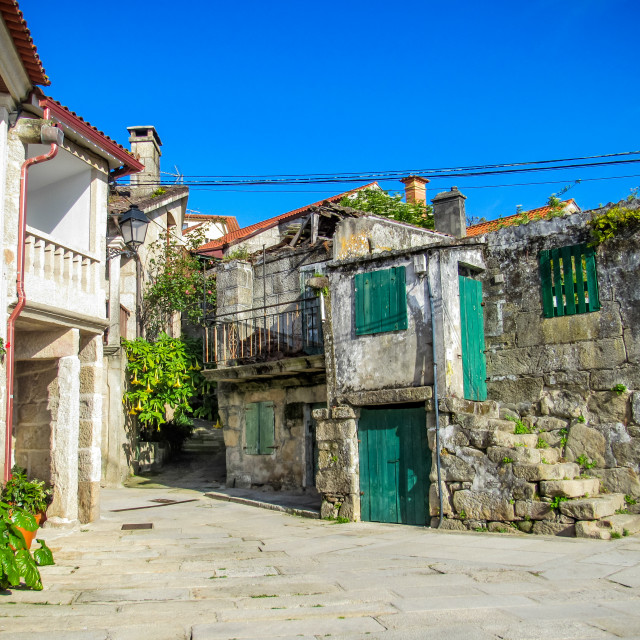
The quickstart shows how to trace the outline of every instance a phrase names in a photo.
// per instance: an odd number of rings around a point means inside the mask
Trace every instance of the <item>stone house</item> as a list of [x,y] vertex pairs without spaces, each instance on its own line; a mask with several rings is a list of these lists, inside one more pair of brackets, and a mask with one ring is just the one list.
[[125,149],[36,87],[49,85],[17,3],[7,1],[0,8],[0,68],[2,103],[0,110],[0,180],[2,215],[0,242],[3,248],[1,304],[7,319],[1,332],[6,352],[0,372],[2,379],[1,445],[5,453],[2,463],[5,481],[14,461],[27,469],[30,476],[36,476],[54,484],[54,500],[47,514],[52,525],[91,521],[97,517],[101,471],[103,376],[103,333],[108,324],[107,307],[106,248],[108,181],[141,170],[144,166]]
[[[337,218],[326,240],[308,238],[304,247],[281,241],[251,260],[226,262],[218,266],[219,308],[208,334],[208,377],[218,381],[218,398],[227,447],[227,484],[319,491],[323,516],[461,528],[607,537],[640,526],[625,498],[640,497],[638,442],[640,409],[637,326],[639,258],[636,233],[591,249],[587,221],[599,212],[581,212],[573,201],[564,202],[564,216],[551,216],[548,207],[530,213],[527,225],[519,215],[503,219],[499,225],[465,227],[465,197],[455,188],[432,199],[437,231],[430,232],[325,204],[311,213]],[[299,314],[293,321],[284,316],[294,305]]]
[[240,229],[237,220],[234,216],[218,215],[208,215],[197,213],[186,213],[184,219],[182,232],[185,236],[197,230],[204,236],[205,242],[209,242],[220,239],[229,233]]

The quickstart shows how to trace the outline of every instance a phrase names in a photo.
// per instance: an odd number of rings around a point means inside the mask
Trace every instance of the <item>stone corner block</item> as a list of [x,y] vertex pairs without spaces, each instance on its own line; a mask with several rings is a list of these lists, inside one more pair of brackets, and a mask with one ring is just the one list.
[[338,406],[332,408],[331,413],[333,419],[351,419],[355,418],[355,414],[354,410],[350,407],[346,406]]

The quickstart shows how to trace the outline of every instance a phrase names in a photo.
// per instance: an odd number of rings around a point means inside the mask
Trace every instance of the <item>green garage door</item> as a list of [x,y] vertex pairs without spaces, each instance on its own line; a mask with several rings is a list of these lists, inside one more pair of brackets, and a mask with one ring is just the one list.
[[429,473],[431,466],[431,457],[426,438],[426,419],[425,410],[423,406],[407,408],[380,408],[362,409],[358,426],[360,465],[361,519],[367,521],[425,525],[429,517],[428,505]]

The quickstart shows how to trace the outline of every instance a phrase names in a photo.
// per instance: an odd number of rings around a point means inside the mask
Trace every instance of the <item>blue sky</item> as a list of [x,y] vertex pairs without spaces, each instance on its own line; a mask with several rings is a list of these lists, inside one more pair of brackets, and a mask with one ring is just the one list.
[[[163,143],[162,169],[171,172],[176,164],[183,175],[235,175],[350,172],[433,168],[574,157],[640,149],[639,51],[634,33],[640,17],[638,0],[570,0],[407,2],[291,2],[287,1],[227,3],[206,1],[102,3],[68,0],[55,8],[41,0],[22,0],[20,4],[52,84],[46,92],[127,147],[127,125],[155,124]],[[428,198],[456,184],[466,196],[467,214],[488,218],[514,214],[519,203],[526,209],[544,205],[549,195],[578,178],[586,180],[566,193],[586,209],[625,196],[640,183],[640,177],[591,181],[585,179],[640,174],[640,164],[520,175],[517,179],[501,176],[434,180],[428,187]],[[348,189],[350,185],[312,185],[301,187],[255,187],[241,192],[191,189],[190,207],[204,213],[237,215],[241,227]],[[482,189],[488,185],[547,181],[559,183]],[[402,190],[401,182],[380,183],[391,191]]]

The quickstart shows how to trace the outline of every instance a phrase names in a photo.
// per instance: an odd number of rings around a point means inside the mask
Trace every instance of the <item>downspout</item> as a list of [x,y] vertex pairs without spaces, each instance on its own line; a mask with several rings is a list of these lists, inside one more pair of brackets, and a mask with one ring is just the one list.
[[[48,153],[27,159],[23,162],[21,169],[20,182],[16,279],[17,303],[7,321],[6,358],[6,418],[5,451],[4,481],[5,483],[11,478],[11,459],[14,398],[13,397],[15,366],[15,324],[26,304],[26,296],[24,286],[26,224],[28,179],[28,171],[31,166],[51,160],[56,156],[64,135],[61,129],[54,126],[43,125],[41,132],[41,139],[43,143],[49,142],[51,146]],[[45,108],[43,116],[46,121],[50,118],[49,108]]]
[[428,269],[427,270],[426,278],[431,317],[432,341],[433,374],[434,378],[434,401],[436,429],[436,459],[438,487],[439,505],[439,513],[438,528],[441,527],[443,519],[443,502],[441,476],[441,457],[440,434],[438,385],[437,356],[436,341],[435,318],[433,299]]

